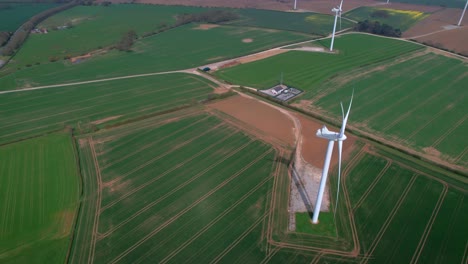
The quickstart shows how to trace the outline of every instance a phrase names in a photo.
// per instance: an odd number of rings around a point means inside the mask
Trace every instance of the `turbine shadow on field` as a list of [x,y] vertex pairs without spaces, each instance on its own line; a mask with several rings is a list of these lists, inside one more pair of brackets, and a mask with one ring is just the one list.
[[292,180],[293,180],[292,184],[295,184],[303,202],[307,210],[307,212],[311,217],[312,215],[313,209],[311,205],[312,204],[308,197],[307,196],[305,185],[301,180],[296,169],[297,168],[292,167]]

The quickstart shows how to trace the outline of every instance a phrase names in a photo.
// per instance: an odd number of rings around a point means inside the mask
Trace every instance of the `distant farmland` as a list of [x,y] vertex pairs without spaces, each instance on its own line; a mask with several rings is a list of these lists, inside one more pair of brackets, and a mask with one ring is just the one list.
[[189,24],[142,40],[137,42],[133,48],[134,52],[125,52],[111,51],[107,53],[77,64],[72,64],[68,61],[61,61],[37,65],[19,70],[13,69],[11,65],[7,65],[4,74],[14,71],[0,79],[0,89],[13,89],[17,87],[32,86],[89,80],[93,79],[171,70],[177,70],[200,66],[209,63],[249,54],[285,44],[314,38],[314,36],[298,33],[279,31],[272,32],[266,29],[247,28],[226,26],[204,29],[200,29],[199,24]]
[[[295,31],[300,32],[319,35],[327,35],[332,31],[334,20],[334,16],[315,13],[301,13],[285,12],[256,9],[240,9],[236,12],[240,13],[241,18],[237,20],[227,23],[232,25],[256,27],[269,28],[281,30]],[[355,24],[347,20],[342,20],[341,25],[343,29],[352,27]]]
[[275,160],[279,153],[270,146],[248,137],[213,116],[201,114],[182,118],[170,117],[173,121],[168,123],[159,121],[125,127],[79,139],[80,150],[86,178],[96,188],[84,194],[92,198],[84,204],[85,215],[80,216],[78,239],[71,257],[71,263],[81,263],[88,259],[97,263],[108,262],[180,262],[184,261],[206,263],[212,260],[225,260],[244,259],[257,262],[264,258],[264,254],[257,249],[265,228],[264,224],[269,215],[269,198],[274,177],[280,176]]
[[41,4],[33,3],[13,3],[0,1],[0,31],[6,31],[13,32],[17,29],[31,17],[41,12],[59,5],[55,3],[39,3]]
[[170,74],[102,82],[16,93],[6,94],[0,96],[1,115],[0,120],[2,127],[0,134],[0,143],[16,140],[53,130],[62,129],[66,126],[74,127],[79,131],[91,131],[102,123],[147,115],[190,104],[206,99],[213,90],[211,83],[196,76],[185,74]]
[[0,219],[0,263],[29,263],[33,262],[48,263],[64,263],[69,249],[71,237],[79,201],[79,178],[75,155],[70,135],[66,133],[59,133],[7,145],[0,146],[0,208],[2,217]]
[[[348,34],[337,38],[335,42],[335,47],[339,50],[338,54],[297,51],[291,51],[266,59],[221,70],[215,73],[219,77],[233,83],[263,89],[267,88],[279,83],[279,76],[283,71],[284,82],[289,85],[294,86],[307,91],[305,98],[313,96],[319,85],[325,81],[345,73],[349,70],[382,62],[423,48],[423,47],[412,43],[361,34]],[[320,44],[329,47],[330,39],[320,40]],[[365,48],[362,43],[366,43]]]
[[[468,104],[466,84],[468,82],[467,65],[464,61],[430,53],[390,65],[380,70],[362,75],[358,78],[353,77],[355,73],[340,76],[320,88],[321,92],[314,98],[312,107],[319,108],[338,117],[340,109],[336,98],[344,98],[354,87],[356,101],[353,110],[354,126],[366,131],[372,132],[423,152],[440,157],[453,163],[464,166],[468,166],[468,146],[459,143],[465,140],[468,127]],[[345,84],[340,86],[336,83]]]

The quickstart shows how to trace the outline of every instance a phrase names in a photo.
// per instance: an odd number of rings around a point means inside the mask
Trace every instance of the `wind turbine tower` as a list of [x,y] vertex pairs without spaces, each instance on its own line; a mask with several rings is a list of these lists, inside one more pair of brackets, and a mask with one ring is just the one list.
[[389,0],[387,0],[387,4],[389,4]]
[[465,12],[468,6],[468,0],[467,1],[466,3],[460,19],[458,23],[458,26],[461,26],[461,23],[463,19]]
[[312,223],[317,224],[323,197],[326,185],[331,158],[335,141],[339,142],[338,143],[338,155],[339,161],[338,166],[338,181],[337,194],[335,207],[335,213],[338,203],[338,199],[340,187],[341,169],[341,162],[343,141],[347,139],[346,135],[344,134],[346,125],[349,115],[352,103],[354,92],[353,92],[348,109],[345,116],[344,111],[343,105],[341,102],[341,106],[343,118],[342,125],[339,133],[328,130],[326,126],[321,127],[323,128],[317,130],[316,136],[320,138],[326,139],[329,141],[325,158],[319,189],[313,214]]
[[297,0],[295,0],[294,3],[294,10],[297,10]]
[[335,17],[333,30],[332,34],[332,38],[331,42],[330,51],[333,51],[334,37],[335,37],[336,27],[337,23],[338,15],[340,16],[340,22],[341,20],[341,16],[343,0],[342,0],[339,7],[334,8],[333,7],[332,12],[335,12]]

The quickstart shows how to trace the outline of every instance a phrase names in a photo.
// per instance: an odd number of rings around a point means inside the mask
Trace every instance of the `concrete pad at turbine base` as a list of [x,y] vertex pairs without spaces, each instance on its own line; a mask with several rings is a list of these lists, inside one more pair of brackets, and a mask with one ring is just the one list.
[[[300,212],[308,212],[312,214],[316,201],[321,178],[322,170],[313,166],[302,160],[302,158],[296,158],[291,174],[291,186],[289,206],[290,221],[288,231],[295,231],[295,213]],[[329,197],[328,184],[324,194],[322,202],[321,211],[329,211]]]

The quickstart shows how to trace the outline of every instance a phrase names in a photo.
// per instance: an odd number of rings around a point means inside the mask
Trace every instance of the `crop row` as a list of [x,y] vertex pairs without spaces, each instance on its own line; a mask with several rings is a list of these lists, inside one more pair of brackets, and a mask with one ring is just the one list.
[[67,254],[74,219],[78,202],[79,184],[73,147],[69,135],[63,134],[54,134],[0,147],[0,209],[2,217],[0,219],[0,262],[4,263],[15,262],[29,262],[33,259],[40,262],[63,263]]
[[[253,237],[252,232],[261,228],[266,216],[267,201],[266,197],[271,187],[273,166],[275,162],[275,152],[268,146],[247,137],[213,117],[205,115],[185,118],[171,123],[136,130],[134,134],[129,133],[105,142],[106,138],[112,137],[112,130],[107,133],[100,133],[95,139],[97,149],[111,150],[97,153],[101,164],[108,158],[115,161],[103,171],[103,201],[108,200],[103,205],[99,220],[99,232],[94,261],[100,262],[121,262],[170,261],[203,258],[207,260],[221,259],[239,245],[256,245],[260,238],[257,231]],[[110,183],[126,183],[120,189],[118,184],[111,187]],[[141,168],[129,174],[128,168]],[[176,133],[170,133],[174,127],[180,128]],[[251,249],[260,254],[257,245]],[[153,144],[153,140],[157,140],[153,147],[144,147]],[[134,148],[135,144],[144,148]]]
[[[335,43],[338,54],[297,51],[291,51],[266,59],[221,70],[215,73],[221,78],[233,83],[263,89],[268,88],[278,83],[282,72],[283,74],[284,83],[308,91],[304,98],[312,98],[318,91],[319,85],[325,81],[345,73],[350,70],[380,62],[420,49],[421,46],[406,42],[367,35],[357,34],[349,34],[337,38]],[[329,46],[329,39],[319,41],[322,45]],[[362,43],[366,43],[365,48]]]
[[389,137],[397,138],[401,142],[420,150],[431,147],[448,156],[453,163],[467,164],[466,157],[457,159],[465,150],[465,145],[456,143],[463,140],[468,122],[466,122],[468,107],[465,85],[468,79],[465,73],[467,66],[461,61],[433,54],[427,54],[389,66],[385,70],[368,74],[341,87],[336,88],[318,101],[317,106],[338,116],[340,109],[337,98],[345,98],[349,96],[350,90],[355,89],[355,101],[352,114],[355,126]]
[[0,142],[4,143],[13,140],[22,138],[71,125],[77,129],[92,130],[96,123],[109,117],[123,119],[158,112],[205,99],[212,90],[205,82],[194,76],[181,74],[172,74],[170,75],[145,77],[110,81],[105,82],[22,92],[0,95],[0,99],[2,131],[0,135]]

